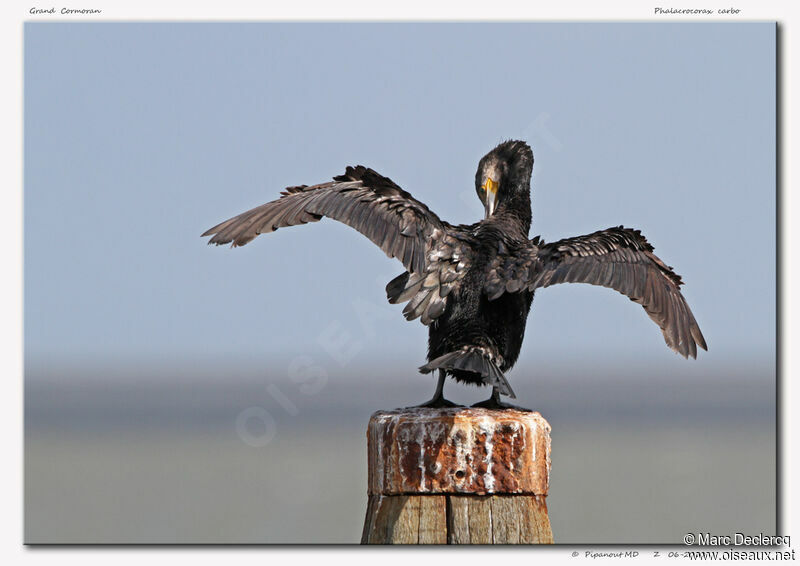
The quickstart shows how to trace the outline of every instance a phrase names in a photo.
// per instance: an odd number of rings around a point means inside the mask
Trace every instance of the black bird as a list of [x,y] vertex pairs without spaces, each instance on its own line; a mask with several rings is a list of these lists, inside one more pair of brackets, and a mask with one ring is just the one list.
[[491,408],[513,407],[501,401],[500,395],[516,397],[504,374],[516,363],[521,347],[527,318],[536,289],[559,283],[578,282],[604,286],[617,290],[643,306],[648,315],[660,327],[667,345],[683,356],[696,358],[697,346],[707,349],[703,334],[679,289],[682,278],[658,258],[640,231],[618,227],[546,244],[539,237],[527,239],[531,223],[530,183],[534,159],[530,147],[523,141],[508,141],[498,145],[480,160],[475,179],[476,191],[485,208],[485,220],[469,225],[450,225],[389,179],[364,166],[349,167],[331,182],[286,188],[280,198],[238,215],[206,231],[203,236],[213,235],[209,243],[242,246],[257,236],[283,227],[315,222],[326,216],[351,226],[369,238],[389,256],[398,258],[407,270],[386,286],[389,303],[407,303],[402,313],[409,321],[418,318],[429,327],[428,363],[419,368],[422,373],[440,371],[434,398],[421,406],[434,407],[454,405],[443,397],[443,384],[448,375],[461,382],[493,386],[491,398],[476,405]]

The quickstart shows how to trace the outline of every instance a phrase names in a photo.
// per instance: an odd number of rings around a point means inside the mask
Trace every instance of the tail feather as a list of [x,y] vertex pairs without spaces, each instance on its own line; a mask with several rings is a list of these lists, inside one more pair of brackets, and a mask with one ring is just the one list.
[[489,356],[477,348],[472,348],[447,353],[434,359],[419,368],[421,373],[429,373],[437,369],[444,370],[457,370],[471,372],[482,376],[484,383],[498,388],[500,393],[511,398],[517,398],[504,374]]

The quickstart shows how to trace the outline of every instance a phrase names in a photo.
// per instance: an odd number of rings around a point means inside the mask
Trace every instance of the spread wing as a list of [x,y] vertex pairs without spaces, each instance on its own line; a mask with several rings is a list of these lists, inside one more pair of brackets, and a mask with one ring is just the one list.
[[[410,320],[419,316],[426,325],[443,312],[447,296],[463,273],[466,253],[458,244],[459,228],[444,222],[424,204],[414,198],[388,178],[362,166],[347,167],[345,174],[335,177],[333,181],[311,186],[290,187],[281,193],[281,197],[236,216],[209,229],[201,236],[213,236],[208,243],[218,245],[232,243],[233,247],[245,245],[258,235],[275,231],[279,228],[319,221],[324,216],[337,220],[355,229],[367,237],[389,256],[399,259],[408,271],[389,284],[396,292],[390,295],[390,302],[410,301],[403,313]],[[404,276],[402,288],[397,288]]]
[[363,166],[347,167],[345,174],[337,177],[331,182],[310,186],[288,187],[281,197],[236,216],[206,231],[202,236],[214,235],[208,243],[218,245],[232,242],[234,247],[244,245],[260,234],[272,232],[279,228],[319,221],[324,215],[352,227],[366,236],[389,256],[398,258],[409,271],[419,273],[425,270],[426,251],[435,232],[442,232],[446,225],[427,206],[415,199],[389,179]]
[[582,236],[562,240],[548,244],[542,244],[537,239],[530,242],[529,252],[512,258],[500,256],[495,260],[487,280],[486,290],[491,300],[506,292],[515,292],[524,287],[531,290],[560,283],[575,282],[604,286],[618,291],[643,306],[648,315],[660,328],[668,346],[685,357],[696,357],[698,345],[707,351],[707,345],[692,312],[680,291],[681,277],[653,253],[653,248],[638,230],[626,229],[620,226]]

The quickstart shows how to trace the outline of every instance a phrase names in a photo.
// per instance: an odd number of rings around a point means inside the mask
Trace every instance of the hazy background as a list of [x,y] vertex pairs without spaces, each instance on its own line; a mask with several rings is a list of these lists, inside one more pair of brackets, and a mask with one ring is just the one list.
[[[593,286],[562,285],[537,292],[519,364],[510,374],[521,403],[539,410],[553,426],[553,472],[548,504],[556,542],[679,543],[686,532],[775,532],[775,25],[765,24],[34,24],[25,27],[25,220],[26,542],[358,542],[366,503],[365,427],[371,412],[429,399],[434,382],[415,370],[425,359],[426,329],[386,303],[383,285],[403,268],[355,231],[331,221],[277,232],[236,250],[207,247],[198,234],[218,222],[277,196],[283,186],[324,181],[359,162],[385,173],[450,222],[471,222],[483,215],[472,186],[477,160],[503,138],[525,138],[534,149],[533,234],[549,241],[621,224],[642,229],[662,259],[675,267],[711,350],[688,362],[671,352],[641,308],[614,292]],[[466,403],[482,400],[487,392],[447,383],[447,397]]]

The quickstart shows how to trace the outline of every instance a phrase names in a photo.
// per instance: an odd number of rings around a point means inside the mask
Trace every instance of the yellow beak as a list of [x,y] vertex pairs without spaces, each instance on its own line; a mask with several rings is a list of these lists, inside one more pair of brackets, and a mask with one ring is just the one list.
[[481,186],[485,192],[485,209],[486,211],[485,218],[489,218],[495,211],[497,203],[497,192],[499,184],[491,179],[491,177],[487,177],[485,184]]

